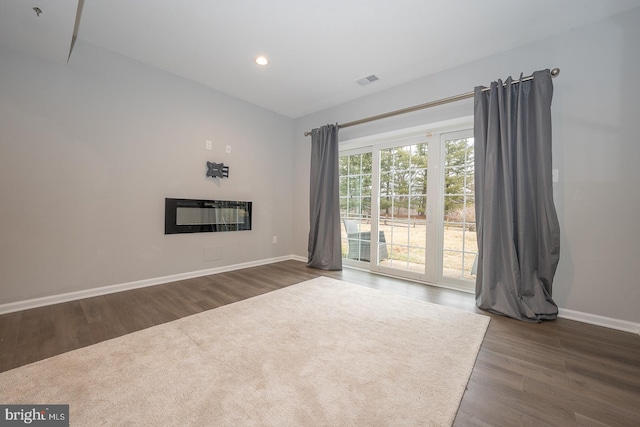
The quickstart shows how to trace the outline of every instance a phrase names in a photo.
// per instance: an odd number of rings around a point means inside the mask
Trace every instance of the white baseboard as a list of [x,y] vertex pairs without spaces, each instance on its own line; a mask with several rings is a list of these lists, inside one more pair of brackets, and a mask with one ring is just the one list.
[[134,289],[162,284],[204,276],[269,264],[277,262],[301,258],[293,255],[279,257],[237,264],[190,272],[182,273],[166,276],[107,286],[38,298],[3,304],[0,304],[0,315],[60,303],[109,294]]
[[[231,271],[289,260],[307,262],[307,258],[297,255],[279,257],[231,265],[189,272],[125,283],[56,295],[9,303],[0,304],[0,315],[50,305],[109,294],[128,290],[151,286]],[[559,317],[636,334],[640,334],[640,324],[628,321],[577,311],[563,308],[559,308]]]
[[306,263],[308,260],[308,259],[302,256],[296,255],[291,255],[290,259]]
[[609,328],[640,335],[640,323],[636,323],[628,321],[602,316],[563,308],[559,308],[559,312],[558,317]]

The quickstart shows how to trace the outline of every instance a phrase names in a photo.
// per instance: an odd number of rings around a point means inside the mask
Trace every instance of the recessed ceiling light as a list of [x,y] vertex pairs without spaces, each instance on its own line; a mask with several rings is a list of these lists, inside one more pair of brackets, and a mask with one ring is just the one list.
[[263,66],[265,66],[269,64],[269,60],[264,56],[260,56],[255,59],[256,64]]

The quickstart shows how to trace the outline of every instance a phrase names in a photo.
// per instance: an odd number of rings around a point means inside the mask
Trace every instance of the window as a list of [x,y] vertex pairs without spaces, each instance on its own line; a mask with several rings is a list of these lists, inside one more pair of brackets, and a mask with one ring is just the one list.
[[340,160],[340,206],[342,223],[342,252],[345,266],[355,265],[375,271],[469,291],[473,290],[477,252],[474,194],[474,169],[473,134],[470,121],[466,118],[435,130],[425,131],[427,127],[408,129],[357,141],[358,147],[342,148]]
[[371,227],[372,165],[372,152],[340,156],[340,208],[342,223],[342,254],[343,258],[366,262],[370,261]]
[[474,141],[472,137],[460,138],[444,138],[444,186],[443,219],[443,266],[442,273],[444,277],[466,280],[474,280],[477,250],[474,192]]
[[411,145],[383,149],[379,151],[380,164],[379,207],[378,227],[381,236],[384,236],[388,254],[392,254],[387,258],[379,260],[381,266],[419,272],[425,272],[426,240],[427,179],[428,147],[426,143]]

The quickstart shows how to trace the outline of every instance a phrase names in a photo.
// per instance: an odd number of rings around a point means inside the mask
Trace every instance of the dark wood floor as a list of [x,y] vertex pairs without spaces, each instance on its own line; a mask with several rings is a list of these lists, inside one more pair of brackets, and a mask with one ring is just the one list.
[[[640,426],[640,336],[563,319],[536,325],[491,315],[491,322],[455,421],[455,426]],[[360,271],[325,272],[307,268],[299,261],[287,261],[279,263],[166,284],[13,313],[0,316],[0,372],[65,352],[304,281],[322,275],[328,276],[463,310],[485,314],[477,309],[472,295],[375,275]]]

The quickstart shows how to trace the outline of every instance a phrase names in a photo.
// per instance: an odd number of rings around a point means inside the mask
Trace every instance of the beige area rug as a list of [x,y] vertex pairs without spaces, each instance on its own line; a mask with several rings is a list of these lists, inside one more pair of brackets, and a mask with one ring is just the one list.
[[318,278],[299,284],[60,355],[0,374],[0,404],[70,404],[71,426],[126,426],[143,425],[166,426],[235,426],[252,425],[285,426],[378,426],[449,425],[453,422],[489,322],[489,317],[459,311],[328,278]]

